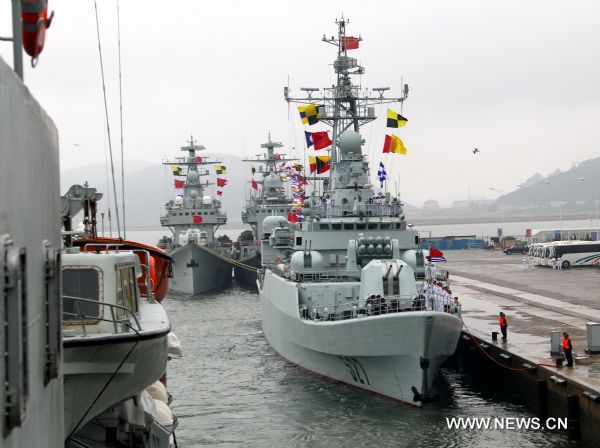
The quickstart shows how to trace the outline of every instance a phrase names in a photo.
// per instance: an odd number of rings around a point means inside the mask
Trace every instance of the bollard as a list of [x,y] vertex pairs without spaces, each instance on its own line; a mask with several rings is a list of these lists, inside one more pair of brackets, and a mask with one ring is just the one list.
[[548,412],[548,403],[547,388],[547,384],[545,380],[536,380],[537,409],[539,418],[542,420],[546,420]]
[[557,357],[555,360],[556,364],[557,369],[558,368],[562,367],[563,359],[561,357]]
[[492,332],[492,341],[497,341],[498,337],[498,334],[500,333],[496,332]]
[[578,397],[577,395],[567,395],[567,410],[568,426],[567,430],[568,432],[568,436],[570,440],[578,440],[580,437],[580,417]]

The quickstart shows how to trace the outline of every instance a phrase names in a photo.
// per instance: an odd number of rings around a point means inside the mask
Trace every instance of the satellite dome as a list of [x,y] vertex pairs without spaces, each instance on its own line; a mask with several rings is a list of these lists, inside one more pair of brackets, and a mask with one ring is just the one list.
[[265,189],[279,188],[283,186],[283,183],[280,178],[276,174],[272,173],[265,177],[263,183]]
[[339,139],[339,144],[341,152],[345,154],[350,153],[360,153],[361,151],[362,140],[360,135],[357,131],[348,130],[341,135]]
[[196,198],[198,194],[197,191],[193,190],[192,189],[189,193],[189,196],[193,199],[195,199]]

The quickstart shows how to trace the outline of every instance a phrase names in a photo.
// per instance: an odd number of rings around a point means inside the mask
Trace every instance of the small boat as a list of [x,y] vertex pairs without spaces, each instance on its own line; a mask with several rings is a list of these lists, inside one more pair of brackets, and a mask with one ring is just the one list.
[[62,259],[64,376],[65,414],[65,435],[71,436],[93,418],[104,411],[139,393],[163,376],[167,364],[168,335],[171,329],[169,318],[161,304],[150,297],[141,297],[136,280],[141,274],[141,267],[137,255],[131,251],[114,250],[100,253],[90,252],[64,253]]

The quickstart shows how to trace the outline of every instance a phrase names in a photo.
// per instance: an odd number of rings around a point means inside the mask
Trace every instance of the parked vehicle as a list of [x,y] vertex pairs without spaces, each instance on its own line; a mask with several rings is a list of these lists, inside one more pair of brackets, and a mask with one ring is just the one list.
[[529,250],[529,248],[525,242],[517,241],[514,245],[508,248],[505,248],[503,251],[505,254],[510,255],[514,253],[526,254]]

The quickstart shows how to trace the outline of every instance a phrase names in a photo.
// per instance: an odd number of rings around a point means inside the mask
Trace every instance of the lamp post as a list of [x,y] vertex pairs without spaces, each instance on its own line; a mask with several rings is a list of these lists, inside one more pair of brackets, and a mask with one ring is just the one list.
[[[561,241],[562,239],[562,202],[559,201],[559,216],[560,226],[559,224],[560,235]],[[558,187],[556,184],[549,182],[551,181],[544,180],[543,183],[549,185],[549,186]]]
[[[598,212],[598,202],[599,196],[600,184],[597,180],[591,179],[591,181],[597,185],[596,191],[595,194],[595,210],[596,232],[596,240],[600,239],[599,229]],[[583,182],[588,182],[585,178],[581,177],[577,179]]]
[[[495,188],[491,187],[489,187],[489,189],[497,193],[501,196],[503,195],[503,193]],[[501,209],[501,223],[503,227],[504,221],[504,212],[502,208]]]

